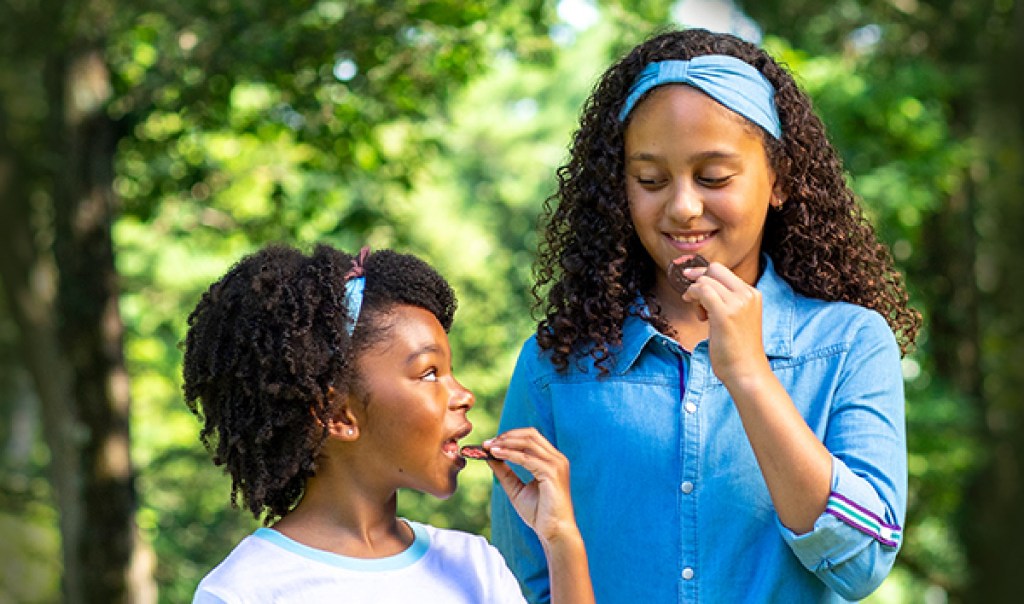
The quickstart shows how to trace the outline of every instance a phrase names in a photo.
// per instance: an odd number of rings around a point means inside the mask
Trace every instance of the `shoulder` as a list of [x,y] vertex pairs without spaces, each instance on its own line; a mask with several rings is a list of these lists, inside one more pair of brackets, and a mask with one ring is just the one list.
[[764,296],[766,341],[779,341],[783,349],[790,340],[796,348],[816,350],[823,348],[852,348],[868,342],[874,345],[885,342],[898,347],[894,335],[884,317],[876,311],[848,302],[822,300],[797,293],[788,282],[775,272],[772,262],[766,258],[766,268],[758,284],[758,288]]
[[827,301],[795,295],[796,304],[795,323],[800,330],[812,332],[817,338],[854,344],[867,337],[873,341],[882,340],[891,340],[895,343],[895,337],[884,317],[877,311],[847,302]]
[[899,344],[884,317],[876,311],[852,303],[821,300],[796,296],[792,321],[792,337],[788,363],[797,364],[829,359],[850,371],[863,371],[870,366],[872,374],[884,371],[901,372]]
[[507,564],[500,552],[483,536],[455,529],[440,528],[431,525],[409,522],[415,526],[419,526],[429,536],[431,556],[440,556],[450,561],[460,561],[468,566],[505,568]]
[[255,535],[248,535],[229,553],[227,557],[206,575],[199,584],[196,595],[197,601],[215,601],[219,598],[225,601],[232,601],[232,594],[238,594],[240,589],[245,589],[265,583],[268,569],[279,568],[283,561],[279,555],[279,550]]
[[542,348],[538,341],[536,332],[524,341],[520,350],[515,367],[512,380],[534,382],[556,372],[551,360],[551,352]]
[[427,524],[409,521],[411,525],[422,529],[429,538],[431,550],[453,550],[490,555],[490,551],[494,549],[483,536],[455,529],[442,528]]
[[652,339],[658,336],[657,330],[637,311],[627,315],[623,323],[619,342],[608,343],[606,371],[599,370],[597,360],[586,343],[582,344],[567,357],[568,366],[563,370],[557,369],[552,361],[552,351],[543,349],[538,342],[536,334],[531,335],[524,343],[520,351],[512,381],[528,381],[542,387],[548,383],[559,382],[591,381],[607,374],[623,374],[635,363],[637,358]]
[[454,529],[447,529],[411,522],[415,530],[421,530],[429,536],[430,544],[429,554],[424,559],[423,572],[435,576],[445,576],[448,587],[457,586],[457,590],[466,595],[466,601],[483,602],[513,602],[525,604],[517,581],[501,553],[482,536]]

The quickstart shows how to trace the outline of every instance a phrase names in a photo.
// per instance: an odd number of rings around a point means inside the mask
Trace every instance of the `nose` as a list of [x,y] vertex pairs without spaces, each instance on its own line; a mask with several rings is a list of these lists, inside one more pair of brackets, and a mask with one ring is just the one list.
[[464,387],[453,376],[452,381],[453,385],[451,395],[449,406],[452,410],[464,409],[468,411],[475,405],[475,397],[472,392]]
[[704,204],[698,189],[680,178],[676,185],[672,187],[670,197],[667,202],[666,213],[677,222],[684,223],[703,214]]

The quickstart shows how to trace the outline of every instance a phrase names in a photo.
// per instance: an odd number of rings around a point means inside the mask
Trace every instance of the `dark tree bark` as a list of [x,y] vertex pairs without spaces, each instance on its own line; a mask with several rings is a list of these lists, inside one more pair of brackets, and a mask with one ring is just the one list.
[[116,127],[104,110],[112,92],[100,42],[73,43],[66,53],[54,55],[47,68],[50,106],[65,119],[57,121],[50,140],[62,170],[56,175],[54,252],[61,275],[58,302],[60,344],[72,368],[71,392],[84,433],[80,453],[84,515],[76,551],[82,567],[82,589],[85,602],[138,602],[141,596],[133,591],[132,571],[137,545],[135,471],[131,461],[129,425],[130,389],[123,354],[123,327],[119,310],[119,293],[112,238],[112,227],[116,210],[113,189],[113,160],[117,138]]
[[70,604],[81,602],[81,566],[76,552],[83,514],[80,492],[79,452],[77,442],[79,433],[69,385],[69,368],[57,339],[55,307],[57,280],[53,258],[36,243],[46,234],[26,227],[42,222],[32,211],[30,188],[25,176],[33,173],[32,167],[8,144],[4,116],[0,111],[0,273],[8,309],[18,329],[19,356],[32,380],[40,404],[43,435],[51,452],[49,474],[59,515],[62,540],[63,583],[64,601]]
[[983,294],[980,310],[982,324],[980,365],[984,374],[980,387],[988,462],[981,473],[970,482],[960,529],[972,571],[966,599],[970,602],[1012,601],[1019,598],[1019,575],[1022,567],[1018,544],[1024,541],[1024,518],[1019,511],[1024,498],[1024,314],[1024,239],[1020,230],[1024,223],[1024,105],[1024,82],[1014,75],[1024,63],[1024,4],[1016,2],[1010,26],[997,34],[992,54],[984,64],[988,85],[976,105],[979,126],[988,147],[985,165],[989,177],[986,188],[978,193],[984,208],[974,219],[983,231],[975,277]]
[[57,2],[6,6],[3,14],[23,19],[22,28],[4,22],[5,48],[0,67],[28,90],[43,91],[33,102],[46,106],[45,117],[13,124],[5,103],[0,105],[0,275],[10,314],[17,325],[21,359],[34,381],[41,407],[43,434],[50,452],[50,470],[60,522],[63,565],[62,590],[64,603],[154,602],[155,598],[151,569],[135,523],[136,508],[135,475],[130,456],[129,414],[130,394],[122,347],[123,329],[119,312],[117,279],[111,230],[116,209],[113,191],[113,162],[117,133],[105,110],[113,90],[103,56],[103,37],[112,7],[102,0],[71,3]]

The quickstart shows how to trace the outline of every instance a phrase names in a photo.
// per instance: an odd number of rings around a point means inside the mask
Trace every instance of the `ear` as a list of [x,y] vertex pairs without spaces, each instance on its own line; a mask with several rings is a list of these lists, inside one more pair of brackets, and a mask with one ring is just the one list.
[[354,398],[350,393],[342,394],[338,393],[332,386],[328,388],[328,397],[336,402],[337,408],[332,418],[327,421],[328,436],[344,441],[356,441],[359,437],[359,419],[353,411],[353,404]]
[[778,179],[776,179],[772,188],[772,195],[769,201],[771,207],[777,210],[781,209],[786,201],[787,197],[782,189],[781,185],[779,183]]

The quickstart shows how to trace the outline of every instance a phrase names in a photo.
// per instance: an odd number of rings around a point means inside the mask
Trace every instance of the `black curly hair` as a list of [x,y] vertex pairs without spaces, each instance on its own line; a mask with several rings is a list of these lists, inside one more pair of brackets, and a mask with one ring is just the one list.
[[292,247],[274,243],[241,260],[205,292],[188,318],[183,370],[185,403],[204,423],[199,435],[217,465],[224,465],[232,480],[231,503],[238,507],[238,501],[258,519],[262,514],[267,524],[291,510],[304,492],[306,480],[316,472],[316,459],[327,437],[326,421],[334,415],[337,398],[328,392],[362,394],[359,376],[352,373],[357,355],[386,338],[391,325],[386,316],[396,305],[408,304],[433,312],[447,333],[458,303],[447,281],[428,265],[414,256],[384,250],[368,255],[364,265],[366,281],[362,309],[351,338],[346,331],[345,278],[356,258],[325,245],[318,245],[309,256]]
[[[621,344],[623,322],[638,292],[648,295],[658,270],[643,247],[631,221],[625,189],[624,136],[626,125],[617,118],[635,78],[649,62],[686,59],[709,54],[733,55],[757,68],[773,84],[783,135],[780,141],[751,123],[751,128],[760,133],[785,202],[782,210],[769,212],[762,246],[782,278],[801,294],[831,301],[848,301],[877,311],[886,318],[904,353],[912,346],[922,319],[908,304],[909,296],[887,248],[881,243],[846,182],[843,165],[827,138],[824,126],[813,110],[810,98],[798,87],[791,74],[761,48],[733,36],[695,28],[658,34],[639,45],[604,73],[586,102],[571,145],[569,162],[558,169],[558,191],[544,202],[541,240],[534,272],[534,312],[541,317],[536,335],[540,347],[551,352],[554,365],[564,372],[574,354],[590,355],[604,374],[612,347]],[[669,324],[659,316],[656,302],[649,297],[653,324],[664,333],[672,333]]]

